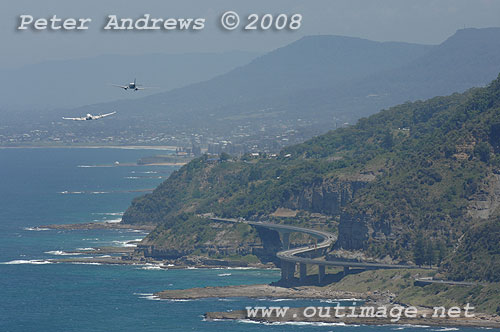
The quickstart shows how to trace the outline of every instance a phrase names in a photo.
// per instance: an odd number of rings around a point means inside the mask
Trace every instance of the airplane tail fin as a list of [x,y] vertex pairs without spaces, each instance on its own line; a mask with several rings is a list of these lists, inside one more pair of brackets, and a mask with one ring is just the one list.
[[134,78],[134,85],[136,85],[136,78]]

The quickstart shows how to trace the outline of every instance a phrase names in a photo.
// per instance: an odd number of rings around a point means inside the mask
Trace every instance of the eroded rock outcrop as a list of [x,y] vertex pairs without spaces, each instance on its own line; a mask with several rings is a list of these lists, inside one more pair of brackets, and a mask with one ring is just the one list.
[[321,183],[306,187],[299,193],[292,195],[284,207],[291,209],[322,213],[329,215],[340,215],[343,207],[351,202],[357,191],[362,188],[375,179],[375,175],[371,173],[367,174],[362,174],[346,178],[326,178]]
[[472,199],[468,208],[468,213],[472,218],[477,219],[487,219],[494,215],[500,207],[500,172],[491,175],[488,179],[487,184],[484,188],[474,195]]
[[359,213],[342,213],[340,218],[338,239],[335,245],[335,249],[345,249],[349,250],[366,249],[369,241],[378,242],[382,243],[388,240],[394,238],[393,229],[391,221],[382,219],[378,219],[371,215]]

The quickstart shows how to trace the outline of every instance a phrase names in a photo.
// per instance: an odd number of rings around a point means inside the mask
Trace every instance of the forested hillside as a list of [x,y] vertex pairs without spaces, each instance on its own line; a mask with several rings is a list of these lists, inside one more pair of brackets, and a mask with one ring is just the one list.
[[[500,82],[499,78],[484,88],[478,88],[459,94],[399,105],[359,121],[356,125],[332,131],[301,144],[284,149],[277,157],[261,154],[257,159],[248,155],[238,160],[224,154],[215,160],[207,156],[197,159],[175,172],[151,194],[135,199],[123,217],[125,223],[160,223],[162,232],[153,233],[159,244],[162,236],[174,228],[183,233],[178,224],[186,220],[185,214],[213,213],[225,217],[268,218],[280,207],[298,212],[294,222],[304,223],[308,213],[318,213],[332,218],[328,223],[316,227],[330,227],[338,221],[339,238],[334,249],[361,250],[368,256],[422,264],[440,264],[456,279],[475,279],[498,280],[498,261],[492,260],[489,252],[497,250],[499,237],[481,235],[497,224],[500,201]],[[468,257],[473,257],[483,269],[458,269]],[[217,242],[215,238],[192,240]],[[427,254],[420,253],[422,248]]]

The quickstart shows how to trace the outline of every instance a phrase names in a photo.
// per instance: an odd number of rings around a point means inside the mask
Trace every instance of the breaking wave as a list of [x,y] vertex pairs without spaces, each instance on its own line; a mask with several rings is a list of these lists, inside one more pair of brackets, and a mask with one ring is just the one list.
[[70,253],[59,250],[55,250],[51,251],[44,252],[47,254],[62,256],[68,256],[81,255],[81,253]]
[[49,228],[33,227],[24,227],[23,230],[30,231],[46,231],[50,230]]
[[0,264],[10,265],[29,264],[39,265],[48,264],[52,264],[53,262],[46,260],[13,260],[11,261],[5,262],[1,262]]

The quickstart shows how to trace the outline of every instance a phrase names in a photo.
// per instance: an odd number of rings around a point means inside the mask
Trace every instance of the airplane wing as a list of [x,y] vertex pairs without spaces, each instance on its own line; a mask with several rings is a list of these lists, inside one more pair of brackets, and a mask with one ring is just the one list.
[[94,119],[98,119],[106,117],[117,113],[115,112],[117,111],[113,111],[113,112],[105,114],[94,116]]
[[153,89],[159,89],[159,87],[152,87],[148,86],[136,85],[136,89],[138,90]]
[[128,86],[124,85],[109,84],[112,86],[117,87],[124,89],[128,89]]
[[62,117],[62,119],[67,120],[80,121],[84,121],[87,119],[84,117],[73,118],[71,117]]

